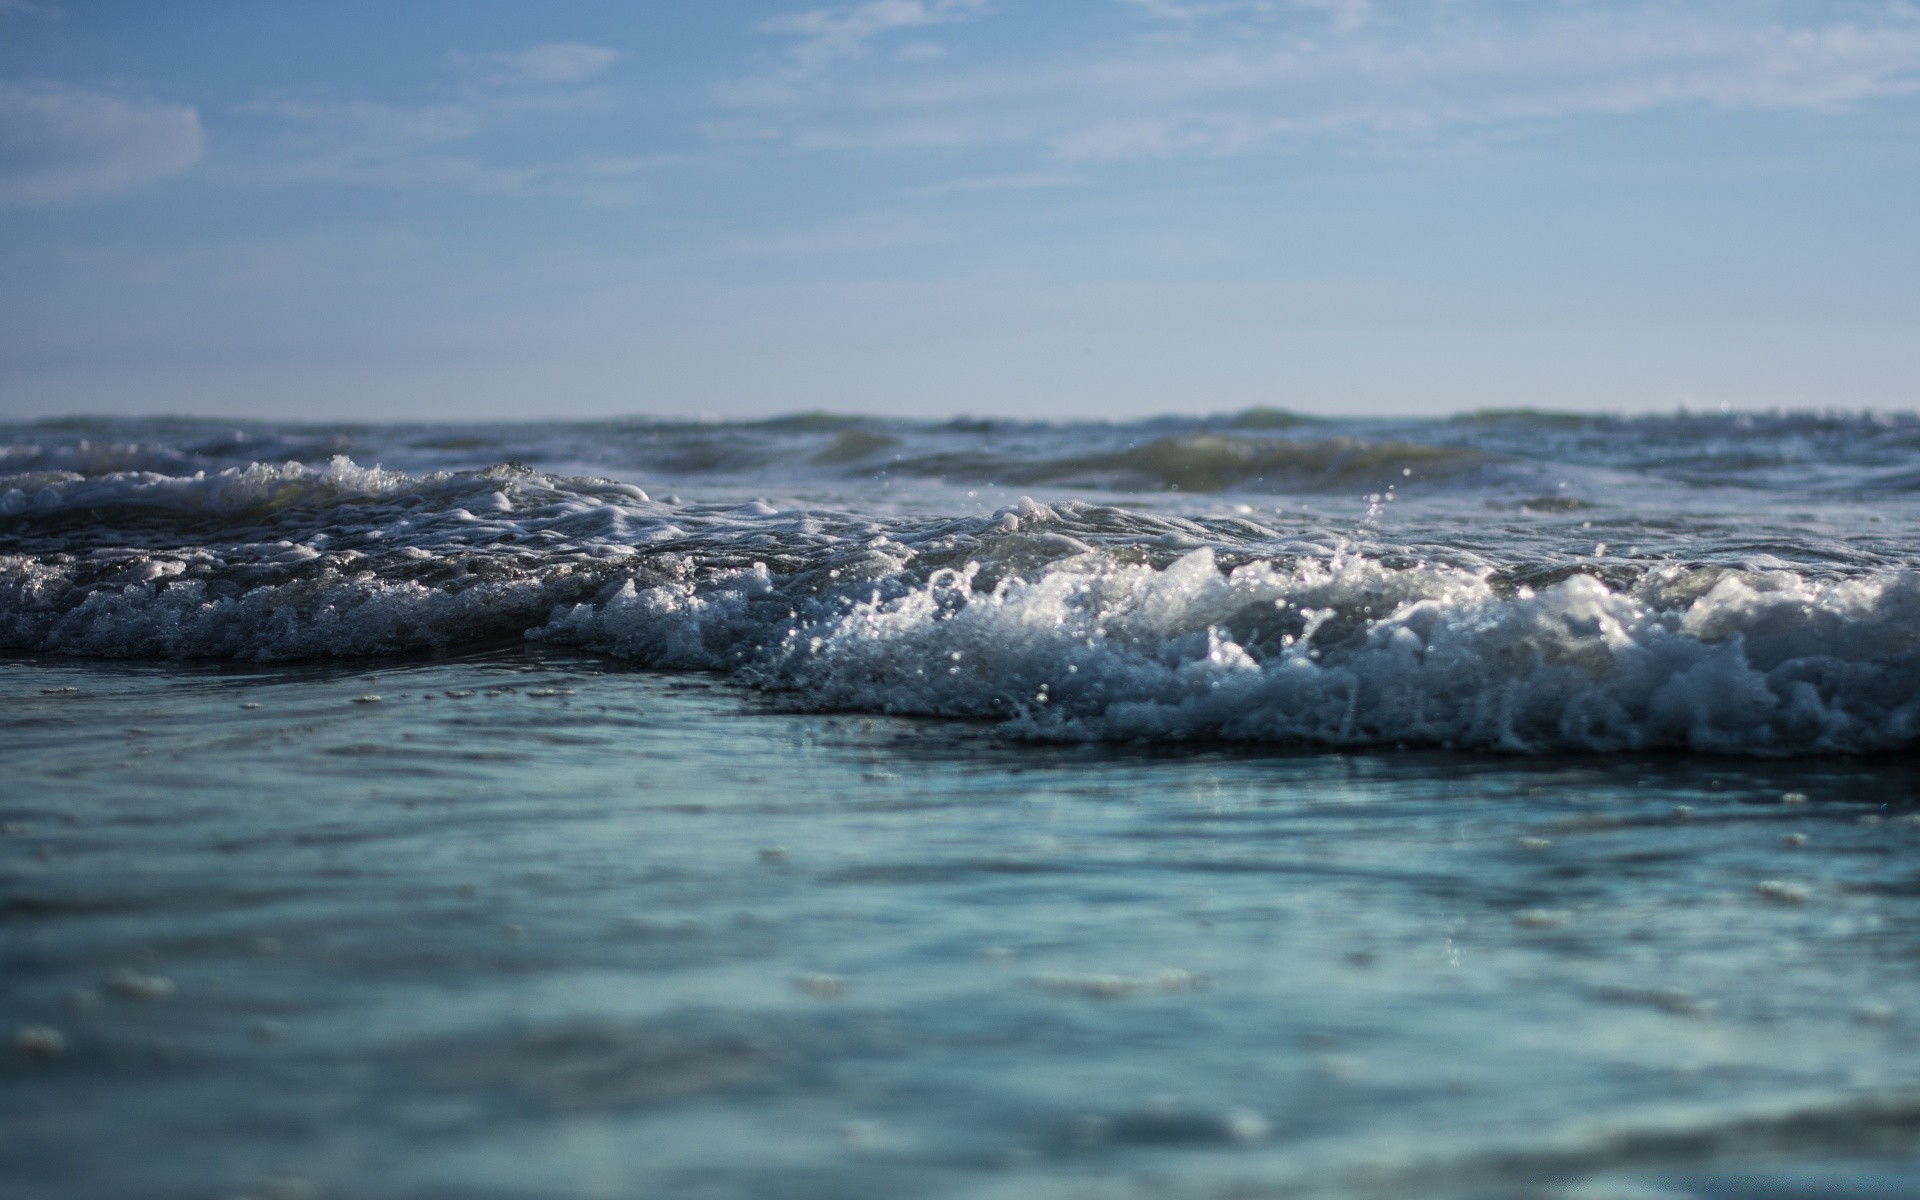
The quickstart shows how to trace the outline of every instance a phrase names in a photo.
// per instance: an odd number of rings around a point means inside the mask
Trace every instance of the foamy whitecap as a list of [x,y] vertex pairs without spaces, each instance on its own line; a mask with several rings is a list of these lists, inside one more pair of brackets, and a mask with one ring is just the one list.
[[[512,464],[408,474],[332,456],[322,463],[255,463],[175,474],[138,470],[91,473],[41,465],[0,480],[0,645],[16,650],[116,657],[349,658],[470,648],[530,637],[664,667],[719,671],[808,707],[993,719],[1018,736],[1051,739],[1221,740],[1314,745],[1415,744],[1512,751],[1685,749],[1758,754],[1871,751],[1910,745],[1920,732],[1920,575],[1873,512],[1800,517],[1612,515],[1598,502],[1491,495],[1473,514],[1443,487],[1410,519],[1381,491],[1347,519],[1201,501],[1180,507],[1025,500],[973,516],[885,506],[848,491],[841,507],[762,498],[684,501],[610,479],[552,476]],[[1258,454],[1208,433],[1107,454],[1102,463],[1201,470],[1303,469],[1337,450],[1362,474],[1492,458],[1317,436]],[[756,438],[834,439],[806,471],[888,452],[872,429],[807,425],[734,427],[711,435],[720,452]],[[1633,543],[1683,537],[1695,553],[1648,558]],[[1897,422],[1865,431],[1884,442],[1914,436]]]
[[1021,735],[1053,739],[1223,740],[1331,745],[1416,744],[1512,751],[1685,749],[1745,753],[1872,750],[1905,745],[1920,731],[1920,581],[1910,575],[1820,583],[1785,574],[1721,580],[1693,602],[1660,608],[1661,579],[1621,592],[1581,573],[1543,590],[1500,595],[1485,576],[1444,568],[1392,569],[1360,557],[1219,569],[1212,550],[1196,550],[1162,570],[1089,554],[977,592],[974,568],[943,571],[901,594],[852,599],[841,613],[780,620],[791,599],[762,568],[719,581],[638,587],[626,580],[598,601],[565,609],[534,636],[669,666],[729,670],[814,708],[1005,719]]

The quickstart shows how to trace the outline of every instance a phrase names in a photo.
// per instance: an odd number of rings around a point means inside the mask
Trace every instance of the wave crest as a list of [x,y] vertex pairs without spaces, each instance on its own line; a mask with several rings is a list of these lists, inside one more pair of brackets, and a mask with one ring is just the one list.
[[14,475],[0,494],[0,646],[17,650],[123,657],[341,658],[456,649],[521,637],[596,650],[655,666],[722,671],[802,706],[1001,720],[1019,736],[1055,739],[1220,740],[1334,746],[1417,744],[1518,752],[1687,750],[1761,754],[1890,750],[1920,738],[1920,571],[1890,565],[1830,576],[1781,564],[1510,561],[1369,550],[1324,532],[1284,532],[1241,516],[1156,514],[1077,501],[1021,504],[977,517],[878,516],[772,505],[657,502],[632,485],[539,475],[515,465],[409,477],[335,459],[325,468],[262,464],[209,474]]
[[973,568],[939,571],[919,586],[850,601],[840,613],[801,613],[762,569],[712,583],[638,587],[629,579],[600,601],[566,609],[533,636],[667,665],[732,670],[807,707],[1002,719],[1024,736],[1053,739],[1219,740],[1337,746],[1412,744],[1520,752],[1685,750],[1764,754],[1885,750],[1911,743],[1920,729],[1920,583],[1911,575],[1819,582],[1788,574],[1726,575],[1687,605],[1660,607],[1661,577],[1618,591],[1583,573],[1544,589],[1503,596],[1483,575],[1437,567],[1393,569],[1366,558],[1252,563],[1224,573],[1206,548],[1164,567],[1116,564],[1095,553],[976,592]]

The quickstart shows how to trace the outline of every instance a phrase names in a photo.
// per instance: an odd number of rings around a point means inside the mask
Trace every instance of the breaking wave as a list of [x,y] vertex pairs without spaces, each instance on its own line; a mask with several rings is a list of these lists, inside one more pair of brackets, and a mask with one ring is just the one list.
[[15,651],[119,657],[348,658],[463,649],[522,638],[614,655],[650,666],[723,672],[801,707],[999,720],[1011,735],[1040,739],[1213,740],[1320,746],[1421,745],[1515,752],[1688,750],[1764,755],[1884,751],[1920,738],[1920,573],[1903,566],[1837,570],[1700,561],[1560,562],[1424,554],[1338,529],[1233,516],[1159,514],[1083,501],[1023,502],[973,517],[884,515],[762,502],[692,504],[656,499],[630,483],[553,477],[512,466],[407,476],[334,459],[324,467],[293,463],[192,473],[35,471],[0,481],[0,646]]
[[976,566],[942,569],[918,585],[831,605],[796,606],[783,582],[761,568],[702,585],[622,581],[594,600],[562,609],[530,636],[663,665],[728,670],[812,707],[1006,719],[1016,733],[1046,739],[1223,740],[1333,746],[1413,744],[1509,751],[1678,749],[1759,754],[1885,750],[1910,743],[1920,731],[1920,577],[1811,582],[1792,574],[1648,577],[1621,591],[1582,573],[1542,590],[1501,591],[1488,577],[1437,567],[1391,568],[1363,557],[1248,564],[1226,572],[1204,547],[1161,569],[1090,552],[981,591]]

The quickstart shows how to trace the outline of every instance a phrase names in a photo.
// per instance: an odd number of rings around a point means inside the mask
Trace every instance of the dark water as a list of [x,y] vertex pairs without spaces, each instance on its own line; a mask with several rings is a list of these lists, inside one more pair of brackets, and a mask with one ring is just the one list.
[[1214,1197],[1920,1196],[1920,776],[1911,759],[1920,694],[1920,597],[1912,545],[1920,428],[1910,417],[1810,416],[1310,424],[1259,414],[1134,426],[926,426],[811,418],[765,425],[327,429],[117,421],[8,427],[0,495],[0,981],[0,1186],[18,1197]]

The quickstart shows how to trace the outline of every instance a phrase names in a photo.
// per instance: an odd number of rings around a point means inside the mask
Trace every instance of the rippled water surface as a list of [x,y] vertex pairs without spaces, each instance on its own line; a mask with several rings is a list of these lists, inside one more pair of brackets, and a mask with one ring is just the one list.
[[1492,413],[1443,423],[1317,422],[1264,412],[1130,425],[907,424],[813,416],[736,427],[650,424],[345,428],[99,421],[0,427],[0,1147],[7,1195],[522,1197],[1897,1196],[1920,1195],[1920,839],[1911,751],[1920,728],[1920,421],[1866,414],[1599,419]]

